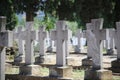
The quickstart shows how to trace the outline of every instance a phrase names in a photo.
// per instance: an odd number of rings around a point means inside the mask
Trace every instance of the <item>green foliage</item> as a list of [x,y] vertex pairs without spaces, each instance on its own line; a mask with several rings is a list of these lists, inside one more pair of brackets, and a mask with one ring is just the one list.
[[10,30],[14,29],[14,28],[16,25],[18,20],[17,19],[15,12],[13,8],[13,0],[0,0],[0,16],[6,16],[7,18],[7,22],[6,29],[10,29]]
[[59,18],[59,20],[73,20],[74,18],[74,0],[47,0],[44,4],[45,7],[44,8],[45,14],[49,13],[50,14],[55,17]]
[[120,19],[120,0],[48,0],[43,4],[44,6],[44,10],[46,15],[48,13],[50,14],[55,17],[56,17],[60,20],[76,21],[78,24],[78,28],[80,28],[80,27],[84,29],[85,29],[85,24],[89,22],[90,22],[91,19],[98,18],[102,18],[100,17],[104,18],[104,28],[109,28],[114,26],[114,22],[119,21]]
[[77,22],[69,22],[68,20],[67,24],[69,29],[72,30],[73,36],[75,34],[78,28],[78,26]]
[[49,15],[48,15],[42,20],[36,17],[34,18],[34,22],[35,28],[37,28],[41,25],[45,25],[46,26],[46,30],[48,30],[49,32],[49,30],[54,28],[55,24],[54,26],[56,19],[57,21],[57,19]]
[[[120,20],[120,0],[13,0],[14,1],[14,8],[17,13],[21,13],[26,12],[26,17],[29,18],[25,20],[33,20],[33,17],[36,16],[36,12],[39,10],[40,10],[44,11],[46,16],[45,17],[44,23],[47,25],[48,31],[53,25],[54,24],[50,22],[55,22],[54,20],[52,21],[51,17],[54,18],[58,18],[56,19],[63,20],[74,21],[78,23],[78,28],[82,28],[85,29],[85,24],[89,22],[90,22],[91,19],[96,18],[104,18],[104,28],[108,27],[113,27],[115,23],[115,22]],[[9,0],[9,1],[13,1],[11,0]],[[42,21],[41,25],[43,23]]]
[[42,6],[43,0],[14,0],[14,9],[17,13],[21,13],[26,12],[26,20],[29,21],[33,21],[34,17],[37,15],[36,13],[40,8],[42,11],[43,5]]

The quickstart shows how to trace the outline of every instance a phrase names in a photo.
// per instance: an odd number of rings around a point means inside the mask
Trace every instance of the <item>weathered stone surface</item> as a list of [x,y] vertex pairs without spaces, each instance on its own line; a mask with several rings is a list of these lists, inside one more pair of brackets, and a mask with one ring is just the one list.
[[1,17],[0,15],[0,80],[5,80],[5,57],[6,51],[6,47],[12,47],[13,43],[13,32],[11,31],[7,31],[5,30],[6,24],[6,17],[1,16],[3,17]]
[[107,49],[107,54],[109,55],[113,55],[114,53],[114,49],[112,47],[111,49]]
[[[47,33],[45,32],[45,27],[44,26],[42,26],[39,28],[39,32],[38,32],[38,41],[40,46],[40,48],[39,48],[39,56],[38,57],[37,56],[35,60],[36,63],[39,63],[40,62],[40,63],[43,63],[44,62],[44,56],[45,56],[45,38],[46,38],[46,35]],[[40,59],[41,58],[41,59]],[[40,60],[40,61],[39,61]]]
[[102,47],[102,40],[105,40],[106,38],[106,30],[102,29],[103,27],[103,19],[102,18],[98,19],[92,19],[91,22],[93,26],[93,33],[91,33],[91,35],[93,42],[93,46],[90,47],[93,47],[93,57],[92,55],[93,63],[93,67],[96,69],[101,69],[103,66],[102,61],[103,63],[102,58],[103,58],[102,49],[103,45]]
[[69,39],[68,34],[68,30],[66,30],[66,22],[64,21],[58,21],[56,24],[56,30],[53,30],[51,34],[51,38],[52,40],[56,40],[57,45],[56,43],[57,46],[56,51],[57,56],[56,57],[56,65],[61,66],[66,66],[66,54],[67,50],[68,50],[66,46],[67,45],[68,37]]
[[85,80],[113,80],[112,73],[112,71],[106,70],[88,70],[86,71],[85,72]]
[[72,72],[72,68],[73,67],[69,66],[62,67],[53,66],[49,68],[50,73],[49,74],[50,77],[54,77],[67,78],[71,78]]
[[83,59],[82,62],[82,66],[92,66],[93,62],[92,59],[91,59],[85,58],[87,59]]
[[19,63],[25,61],[25,57],[22,56],[25,56],[25,40],[24,42],[26,34],[25,33],[24,28],[21,26],[18,27],[18,28],[14,30],[14,40],[17,42],[18,46],[18,54],[14,57],[14,61],[15,63]]
[[25,75],[34,76],[32,75],[36,76],[42,74],[40,72],[40,68],[42,68],[38,65],[24,65],[26,66],[21,66],[20,69],[20,73],[18,74],[23,75]]
[[30,76],[18,75],[6,75],[6,79],[15,80],[72,80],[74,79],[66,78],[62,78],[50,77],[42,77],[34,76]]
[[2,47],[6,46],[7,47],[12,47],[13,43],[13,32],[11,31],[7,31],[3,32],[0,32],[0,46]]
[[19,55],[15,57],[14,62],[17,64],[25,62],[25,55]]
[[43,56],[41,55],[35,58],[35,63],[41,64],[39,63],[45,63],[46,56],[45,58],[44,54]]
[[114,60],[116,61],[112,61],[112,67],[111,68],[113,72],[120,73],[120,60]]

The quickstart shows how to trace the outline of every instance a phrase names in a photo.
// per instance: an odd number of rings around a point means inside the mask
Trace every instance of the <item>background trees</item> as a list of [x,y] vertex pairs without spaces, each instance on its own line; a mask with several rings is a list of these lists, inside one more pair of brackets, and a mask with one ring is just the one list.
[[[114,27],[115,23],[115,22],[120,20],[120,0],[1,0],[0,3],[0,10],[1,8],[0,14],[4,16],[6,15],[8,17],[7,22],[13,22],[8,24],[14,25],[9,27],[10,29],[15,28],[12,26],[15,26],[16,22],[15,12],[18,13],[26,13],[26,21],[33,21],[34,19],[34,17],[38,14],[36,14],[39,10],[44,12],[45,16],[41,23],[43,23],[47,25],[48,31],[53,25],[54,27],[54,22],[57,20],[65,20],[75,22],[77,22],[78,26],[78,28],[85,28],[85,24],[88,22],[90,22],[90,19],[95,18],[104,18],[104,27]],[[38,21],[38,22],[40,21],[36,20],[34,21]],[[4,6],[6,7],[3,7]]]
[[11,29],[10,30],[14,29],[14,27],[15,27],[17,23],[17,19],[16,14],[13,8],[14,8],[13,5],[13,0],[0,0],[0,16],[6,16],[7,18],[6,30],[7,29]]

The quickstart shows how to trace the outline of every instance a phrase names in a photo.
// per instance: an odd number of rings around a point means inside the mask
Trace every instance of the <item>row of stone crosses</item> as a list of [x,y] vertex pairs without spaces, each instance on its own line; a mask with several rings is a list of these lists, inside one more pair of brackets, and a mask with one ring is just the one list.
[[[1,32],[0,33],[0,44],[1,48],[0,61],[0,71],[1,75],[0,76],[0,80],[5,80],[5,70],[4,72],[5,64],[5,47],[9,47],[13,46],[13,41],[17,39],[18,40],[19,54],[20,54],[17,58],[16,60],[22,60],[23,56],[25,56],[25,66],[32,65],[35,63],[33,62],[41,63],[44,59],[46,54],[45,53],[45,38],[47,35],[46,31],[44,26],[40,27],[39,30],[34,30],[33,22],[26,22],[25,31],[22,27],[18,27],[17,32],[16,30],[12,32],[13,31],[7,31],[5,30],[6,18],[4,17],[0,17]],[[96,70],[100,70],[103,69],[102,63],[103,53],[102,55],[103,42],[101,41],[105,40],[107,41],[109,49],[114,48],[116,45],[117,51],[117,60],[119,60],[120,58],[120,43],[119,41],[120,37],[119,33],[120,27],[120,22],[117,22],[116,25],[116,29],[103,29],[103,22],[104,22],[102,18],[98,19],[92,19],[91,22],[86,24],[86,31],[83,33],[79,31],[77,35],[78,37],[78,39],[82,36],[86,38],[87,42],[87,55],[88,59],[92,59],[93,62],[92,69]],[[72,36],[72,32],[69,30],[65,21],[57,21],[56,24],[56,29],[50,31],[50,39],[55,41],[56,43],[56,65],[57,67],[61,67],[68,66],[66,61],[68,56],[69,56],[69,45],[70,39]],[[35,58],[34,55],[34,40],[36,40],[38,41],[40,46],[39,53],[39,57]],[[78,50],[80,47],[80,45],[78,45]],[[112,44],[115,42],[115,45]],[[51,73],[51,75],[55,75],[53,74]],[[79,40],[78,42],[80,42]],[[25,43],[25,47],[24,45]],[[24,69],[25,71],[25,68]],[[112,73],[111,74],[112,76]]]

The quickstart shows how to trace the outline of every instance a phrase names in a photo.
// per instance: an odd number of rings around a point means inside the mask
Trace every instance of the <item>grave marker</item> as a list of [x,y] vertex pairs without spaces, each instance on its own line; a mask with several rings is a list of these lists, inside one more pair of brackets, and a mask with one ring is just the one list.
[[6,24],[5,26],[6,22],[6,17],[2,17],[4,16],[0,17],[0,28],[1,26],[0,33],[0,80],[5,80],[5,57],[6,51],[5,53],[6,47],[12,47],[13,41],[13,33],[10,31],[5,31],[5,28]]
[[[91,20],[93,27],[93,29],[90,35],[91,35],[91,38],[93,42],[92,41],[93,45],[92,47],[91,45],[93,52],[92,58],[93,62],[93,64],[92,69],[90,69],[85,72],[85,80],[90,80],[88,79],[92,80],[90,79],[101,80],[112,80],[112,71],[106,70],[103,69],[102,59],[103,61],[102,57],[103,59],[102,49],[103,45],[102,47],[102,40],[105,40],[106,38],[106,31],[102,29],[103,25],[103,19],[101,18],[99,19],[92,19],[92,22]],[[110,76],[106,78],[105,76]]]
[[39,53],[39,57],[36,58],[36,62],[39,63],[43,62],[41,63],[43,63],[45,58],[45,39],[47,35],[46,36],[47,33],[45,31],[45,27],[43,26],[39,28],[38,37],[39,38],[38,41],[40,46]]
[[26,47],[25,58],[25,63],[28,64],[33,64],[35,60],[34,59],[34,51],[33,44],[33,40],[38,40],[38,36],[36,32],[36,31],[33,30],[33,22],[27,22],[26,25],[26,34],[25,41],[26,45],[25,49]]
[[23,62],[24,61],[25,51],[25,40],[24,42],[25,38],[25,34],[26,35],[23,27],[21,26],[20,25],[17,29],[17,32],[14,33],[14,38],[18,40],[17,43],[18,41],[18,55],[16,56],[14,61],[17,62]]
[[51,35],[52,40],[56,40],[56,47],[57,45],[56,54],[56,65],[61,66],[66,66],[66,54],[67,50],[66,52],[67,49],[65,47],[66,44],[65,43],[66,40],[68,40],[68,32],[69,31],[65,30],[65,22],[63,21],[58,21],[56,24],[56,30],[55,30],[51,33],[52,37]]
[[38,65],[34,65],[34,63],[35,57],[34,59],[35,55],[34,57],[34,51],[33,42],[34,40],[38,40],[38,31],[33,30],[33,21],[29,22],[26,23],[25,38],[25,44],[26,42],[25,49],[25,64],[27,65],[20,66],[20,73],[18,74],[32,75],[39,75],[40,73],[40,66]]
[[67,43],[69,37],[68,36],[68,32],[70,31],[67,30],[65,21],[58,21],[56,24],[56,30],[53,30],[51,34],[52,36],[51,35],[52,40],[56,40],[56,47],[57,45],[56,49],[57,47],[56,52],[56,65],[49,68],[50,72],[50,74],[48,75],[56,77],[63,79],[67,80],[66,79],[67,76],[68,78],[71,77],[72,68],[71,67],[66,65],[66,54],[68,51],[67,52],[68,47],[65,46],[68,45],[68,41]]
[[113,51],[115,46],[114,45],[114,29],[106,29],[106,42],[107,54],[111,55],[115,52]]

